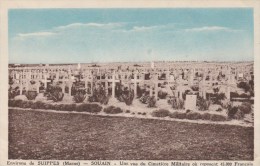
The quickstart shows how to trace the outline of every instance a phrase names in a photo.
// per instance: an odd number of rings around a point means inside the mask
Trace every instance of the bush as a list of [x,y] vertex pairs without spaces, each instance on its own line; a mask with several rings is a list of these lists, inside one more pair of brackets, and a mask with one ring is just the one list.
[[123,111],[121,108],[112,106],[108,106],[110,107],[104,108],[104,112],[108,114],[116,114],[124,112]]
[[242,82],[238,83],[237,87],[240,88],[241,88],[246,92],[247,92],[251,89],[251,85],[250,87],[249,83],[245,82]]
[[21,107],[21,103],[24,101],[20,100],[8,100],[10,101],[10,105],[13,107]]
[[14,100],[10,100],[9,98],[8,102],[8,106],[11,107],[13,107],[14,103]]
[[[124,86],[120,84],[121,85],[117,85],[116,90],[116,95],[117,99],[121,102],[125,102],[126,105],[131,105],[134,99],[134,90],[130,88],[130,89],[122,87]],[[121,89],[124,88],[124,90]]]
[[230,106],[228,109],[228,117],[231,119],[233,119],[235,114],[237,113],[238,109],[239,108],[235,106],[235,107]]
[[36,101],[38,102],[34,102],[31,106],[32,109],[45,109],[45,103],[44,103],[41,101]]
[[140,115],[143,113],[139,112],[136,114]]
[[219,104],[220,105],[222,100],[226,99],[226,97],[224,93],[216,93],[214,94],[213,94],[211,99],[212,99],[213,104]]
[[110,97],[109,96],[106,92],[104,88],[104,86],[103,88],[100,84],[99,86],[95,86],[93,89],[93,95],[91,96],[89,96],[88,101],[91,102],[98,102],[102,104],[107,105]]
[[145,111],[144,113],[143,111],[142,115],[146,115]]
[[21,108],[31,108],[34,103],[31,101],[22,101],[20,105]]
[[68,104],[64,105],[64,108],[62,108],[66,111],[74,111],[76,107],[76,104]]
[[65,109],[65,104],[57,104],[56,110],[57,110],[61,111]]
[[171,106],[172,104],[172,108],[174,109],[181,110],[179,109],[184,109],[184,101],[181,99],[174,97],[173,97],[169,99],[168,102]]
[[47,91],[47,98],[54,101],[55,102],[62,101],[63,97],[64,97],[64,93],[62,92],[62,88],[58,86],[50,86]]
[[35,100],[35,99],[37,96],[38,95],[36,91],[28,91],[25,93],[25,97],[26,96],[28,100]]
[[251,111],[251,103],[245,102],[244,102],[239,106],[239,110],[240,110],[245,114],[249,114]]
[[201,114],[201,119],[204,120],[210,120],[211,118],[211,114],[207,113],[203,113],[205,114]]
[[148,104],[149,100],[150,102],[150,98],[149,94],[144,94],[140,97],[139,101],[144,104]]
[[202,118],[201,114],[196,112],[190,112],[186,114],[186,118],[192,120],[197,120]]
[[233,117],[233,119],[235,119],[240,120],[244,118],[244,113],[240,110],[238,108],[238,110]]
[[170,113],[169,116],[169,117],[179,119],[185,119],[186,117],[186,113],[178,112],[172,112],[174,113]]
[[45,107],[44,109],[49,110],[53,110],[54,108],[55,107],[51,104],[47,103],[46,102]]
[[194,85],[190,87],[192,88],[191,89],[194,91],[199,91],[199,86],[195,85]]
[[74,101],[77,103],[82,103],[86,98],[86,89],[77,89],[74,96],[73,97]]
[[222,108],[219,108],[215,111],[217,112],[221,112],[222,110]]
[[8,91],[8,98],[10,99],[14,99],[16,95],[17,97],[19,94],[19,87],[14,88],[10,87]]
[[212,121],[225,121],[228,119],[223,115],[211,114],[210,119]]
[[148,106],[149,108],[156,107],[156,100],[154,96],[150,97],[149,98],[147,107]]
[[170,113],[169,110],[163,109],[158,109],[160,110],[156,110],[152,112],[152,116],[155,117],[165,117],[169,116]]
[[126,113],[130,113],[130,110],[126,110]]
[[101,106],[97,104],[79,104],[81,105],[77,105],[75,109],[76,111],[81,112],[82,112],[97,113],[101,111],[102,111],[102,106]]
[[233,103],[226,99],[224,100],[222,100],[221,103],[222,108],[227,109],[231,107],[232,107]]
[[211,103],[209,102],[211,101],[206,100],[199,96],[197,98],[197,105],[199,110],[203,111],[208,110]]
[[165,92],[161,90],[159,90],[158,93],[158,98],[162,99],[166,99],[167,94],[168,96],[167,92]]

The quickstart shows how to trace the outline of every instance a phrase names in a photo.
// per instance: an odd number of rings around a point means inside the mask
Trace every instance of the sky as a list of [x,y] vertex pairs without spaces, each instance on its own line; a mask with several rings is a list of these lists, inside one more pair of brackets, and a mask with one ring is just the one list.
[[109,62],[128,62],[151,61],[251,61],[254,59],[253,50],[253,41],[254,37],[253,22],[253,9],[249,8],[174,8],[132,9],[128,8],[122,9],[116,9],[10,9],[8,14],[9,20],[9,63],[86,63]]

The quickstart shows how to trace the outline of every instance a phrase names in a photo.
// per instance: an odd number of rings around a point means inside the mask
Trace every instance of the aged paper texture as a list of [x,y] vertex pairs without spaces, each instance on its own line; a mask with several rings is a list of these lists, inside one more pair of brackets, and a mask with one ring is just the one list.
[[62,0],[58,1],[14,0],[0,2],[0,77],[0,126],[1,130],[0,139],[0,166],[11,165],[65,165],[172,166],[254,166],[259,165],[259,105],[259,77],[260,64],[259,51],[260,36],[259,31],[260,20],[259,16],[260,1],[242,1],[237,0],[217,1],[192,0],[178,1],[126,1],[118,0],[104,1]]

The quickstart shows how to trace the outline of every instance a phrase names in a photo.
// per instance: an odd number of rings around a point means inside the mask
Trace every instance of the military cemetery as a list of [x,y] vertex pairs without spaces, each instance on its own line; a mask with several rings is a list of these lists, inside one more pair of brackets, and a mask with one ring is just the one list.
[[[36,104],[40,102],[49,104],[47,108],[56,109],[61,109],[65,106],[70,104],[77,103],[79,108],[79,103],[96,103],[105,109],[110,109],[113,107],[118,107],[120,111],[116,113],[123,115],[128,114],[138,116],[170,116],[177,119],[179,117],[178,112],[182,113],[186,113],[186,117],[182,119],[199,120],[226,121],[234,119],[241,121],[241,124],[252,125],[253,121],[254,87],[254,83],[253,62],[242,62],[238,63],[226,62],[147,62],[145,63],[115,63],[56,65],[29,65],[25,67],[14,66],[10,66],[9,71],[9,97],[12,101],[19,99],[32,102]],[[204,118],[205,113],[210,113],[212,117]],[[58,105],[62,108],[52,108],[49,105]],[[40,107],[37,109],[46,109]]]

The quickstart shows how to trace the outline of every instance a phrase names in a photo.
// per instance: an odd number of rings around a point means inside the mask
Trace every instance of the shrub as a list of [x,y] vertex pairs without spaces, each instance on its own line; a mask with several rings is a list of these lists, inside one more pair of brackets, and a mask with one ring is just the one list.
[[145,111],[144,113],[143,111],[142,115],[146,115]]
[[211,118],[211,114],[207,113],[203,113],[205,114],[201,114],[201,119],[204,120],[210,120]]
[[211,113],[210,120],[213,121],[226,121],[227,119],[224,115],[212,114]]
[[194,85],[190,87],[192,88],[191,89],[194,91],[199,91],[199,86],[195,85],[197,86]]
[[152,116],[155,117],[165,117],[169,116],[170,113],[169,110],[163,109],[158,109],[160,110],[156,110],[152,112]]
[[211,98],[214,105],[215,104],[221,104],[221,101],[225,99],[226,99],[226,97],[224,93],[217,93],[212,95],[214,96]]
[[217,112],[221,112],[222,110],[222,108],[219,108],[215,111]]
[[222,108],[227,109],[231,107],[232,107],[233,103],[226,99],[227,100],[222,100],[221,103]]
[[34,103],[31,101],[22,101],[20,105],[21,108],[31,108]]
[[74,111],[76,107],[76,104],[68,104],[64,105],[64,108],[62,108],[66,111]]
[[10,99],[14,99],[16,95],[17,97],[19,94],[19,87],[14,88],[10,87],[8,91],[8,98]]
[[101,106],[97,104],[79,104],[81,105],[77,105],[75,109],[76,111],[81,112],[82,112],[97,113],[101,111],[102,110],[102,106]]
[[241,88],[246,92],[247,92],[251,89],[251,85],[250,87],[249,83],[245,82],[241,82],[237,84],[238,89],[239,88]]
[[234,106],[236,107],[229,107],[228,110],[228,117],[231,119],[233,119],[235,114],[237,113],[238,109],[238,107]]
[[88,101],[91,102],[98,102],[102,104],[107,105],[110,97],[109,96],[106,92],[104,88],[104,86],[103,88],[100,84],[99,86],[95,86],[93,89],[93,95],[91,96],[89,96]]
[[138,84],[137,86],[137,98],[141,98],[143,95],[144,97],[144,95],[146,91],[143,87],[142,89]]
[[185,119],[186,117],[186,113],[178,112],[172,112],[174,113],[170,113],[169,116],[169,117],[179,119]]
[[65,104],[57,104],[56,109],[56,110],[60,110],[61,111],[65,109]]
[[45,103],[44,103],[41,101],[36,101],[38,102],[34,102],[31,106],[32,109],[45,109]]
[[47,103],[46,102],[45,107],[44,109],[48,110],[53,109],[54,109],[54,108],[52,104]]
[[150,109],[152,107],[156,107],[156,100],[154,96],[150,97],[149,96],[148,105],[147,105]]
[[203,111],[208,110],[211,103],[209,103],[211,102],[202,98],[203,97],[198,96],[197,101],[197,105],[199,110]]
[[240,110],[238,108],[238,110],[233,117],[233,119],[235,119],[240,120],[244,118],[244,113]]
[[[126,105],[131,105],[133,101],[134,97],[134,90],[132,89],[123,89],[125,90],[121,90],[119,94],[118,92],[117,99],[121,102],[125,102]],[[121,85],[120,88],[122,87]]]
[[63,97],[64,97],[64,93],[62,92],[62,88],[58,86],[50,86],[47,91],[47,98],[54,101],[55,102],[62,101]]
[[74,96],[73,97],[74,101],[77,103],[82,103],[86,98],[86,89],[77,89]]
[[131,111],[130,110],[126,110],[126,113],[130,113]]
[[53,110],[59,110],[60,107],[59,104],[53,104],[52,107]]
[[144,104],[148,104],[148,103],[150,99],[149,94],[144,94],[140,97],[139,101]]
[[123,111],[121,108],[112,106],[108,106],[110,107],[104,108],[104,112],[108,114],[116,114],[124,112]]
[[186,109],[186,114],[192,111],[188,109],[187,111]]
[[13,107],[14,103],[14,100],[10,100],[9,98],[8,102],[8,106],[11,107]]
[[28,91],[25,93],[25,97],[26,96],[28,100],[34,100],[36,98],[37,94],[37,92],[35,91]]
[[165,92],[161,90],[159,90],[158,93],[158,98],[163,99],[165,99],[167,95],[167,92]]
[[22,102],[24,101],[21,100],[14,100],[11,102],[9,103],[12,104],[12,107],[20,107]]
[[140,115],[143,113],[139,112],[136,114]]
[[245,114],[249,114],[251,111],[251,103],[245,102],[244,102],[239,106],[239,110],[240,110]]
[[202,118],[201,114],[196,112],[190,112],[186,114],[186,118],[192,120],[197,120]]
[[174,109],[181,110],[179,109],[184,109],[184,101],[181,99],[174,97],[173,97],[169,99],[168,102],[171,106],[172,104],[172,108]]

